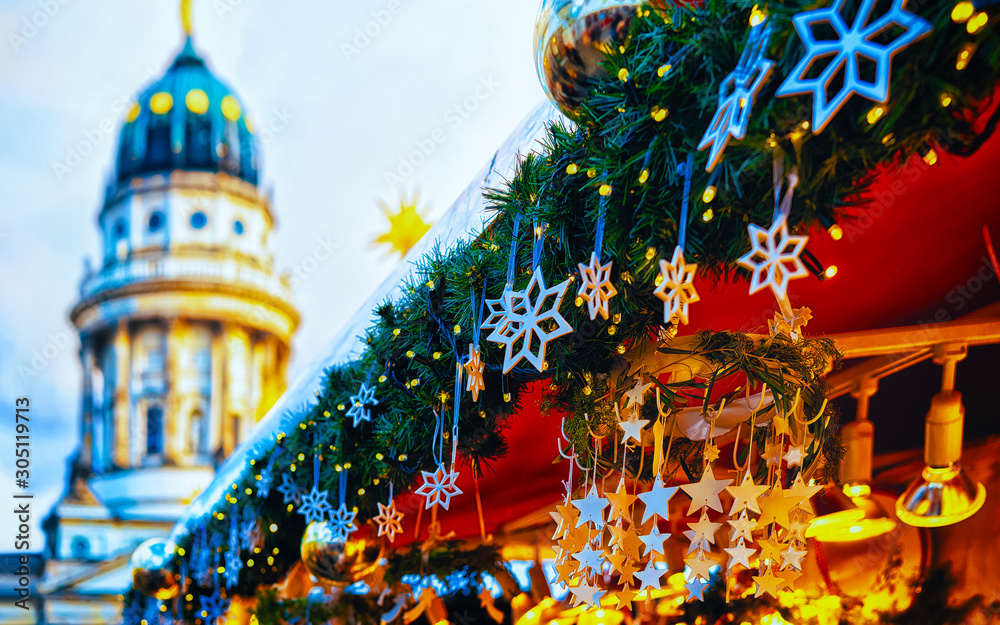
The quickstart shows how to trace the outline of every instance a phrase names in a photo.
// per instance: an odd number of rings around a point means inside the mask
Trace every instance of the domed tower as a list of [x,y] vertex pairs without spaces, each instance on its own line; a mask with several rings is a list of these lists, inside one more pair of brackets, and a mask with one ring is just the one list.
[[104,248],[99,266],[86,271],[71,318],[80,335],[83,372],[81,450],[74,462],[69,493],[57,509],[58,525],[53,552],[59,561],[105,560],[129,553],[139,541],[167,533],[187,502],[212,479],[217,462],[229,455],[284,390],[290,338],[298,322],[286,281],[275,272],[270,242],[274,219],[270,202],[259,187],[260,153],[242,100],[211,72],[188,35],[181,50],[163,76],[137,98],[123,121],[115,166],[98,218]]

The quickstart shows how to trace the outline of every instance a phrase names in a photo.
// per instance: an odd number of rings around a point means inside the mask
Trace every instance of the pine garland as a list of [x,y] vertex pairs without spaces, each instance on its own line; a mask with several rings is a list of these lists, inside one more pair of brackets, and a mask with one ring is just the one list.
[[[260,585],[277,582],[297,560],[304,520],[275,490],[263,501],[254,495],[262,466],[279,450],[273,474],[289,474],[311,487],[314,454],[321,456],[320,488],[336,493],[340,470],[348,470],[347,505],[357,507],[359,523],[372,517],[388,496],[390,481],[398,494],[412,487],[420,470],[433,470],[431,445],[436,412],[450,422],[455,369],[472,338],[473,294],[497,299],[502,294],[516,220],[521,219],[514,286],[522,289],[532,268],[531,224],[546,224],[541,267],[550,285],[575,276],[577,263],[588,259],[593,246],[601,185],[610,185],[602,257],[615,261],[612,279],[618,290],[610,321],[591,322],[583,311],[566,303],[560,311],[576,330],[553,345],[545,372],[518,367],[504,377],[500,372],[501,348],[482,341],[487,386],[478,403],[463,397],[458,426],[459,459],[477,471],[508,452],[504,432],[530,382],[547,379],[551,392],[546,406],[572,410],[567,433],[580,438],[582,411],[605,420],[623,389],[615,378],[626,365],[620,354],[649,338],[662,321],[662,304],[652,294],[658,258],[668,255],[677,242],[683,186],[677,167],[693,152],[696,159],[686,257],[719,278],[742,277],[733,262],[747,250],[747,223],[769,224],[772,216],[772,160],[776,155],[801,178],[789,218],[790,228],[803,231],[819,221],[849,220],[864,214],[874,170],[901,166],[909,156],[934,148],[965,155],[977,149],[996,124],[999,112],[977,126],[1000,81],[1000,45],[995,20],[974,37],[949,19],[950,3],[924,3],[912,9],[934,25],[933,35],[894,56],[890,104],[876,124],[867,123],[871,102],[855,96],[819,136],[801,128],[811,109],[810,97],[773,98],[774,89],[802,55],[802,47],[790,24],[791,16],[816,6],[813,0],[788,0],[768,8],[774,31],[766,56],[777,61],[773,78],[758,97],[745,140],[729,143],[715,183],[719,191],[710,206],[698,199],[710,180],[696,145],[715,110],[719,81],[735,66],[745,40],[752,0],[708,0],[701,9],[674,8],[669,24],[655,10],[634,21],[630,43],[607,61],[607,77],[597,82],[577,127],[554,122],[539,153],[525,156],[507,185],[485,192],[494,218],[480,235],[446,250],[437,248],[418,262],[399,299],[379,305],[365,339],[367,348],[357,360],[328,369],[315,404],[286,417],[277,433],[250,453],[250,465],[209,515],[189,520],[189,528],[205,526],[209,534],[228,534],[230,509],[237,505],[243,518],[252,511],[265,531],[265,546],[228,593],[252,597]],[[836,357],[834,347],[811,338],[795,343],[728,332],[699,334],[692,351],[718,364],[717,377],[742,374],[751,382],[768,382],[780,402],[802,390],[807,417],[816,414],[826,394],[820,363]],[[376,386],[379,404],[371,407],[372,420],[355,426],[343,414],[362,383]],[[810,430],[828,464],[837,457],[836,420],[820,419]],[[672,411],[697,398],[714,402],[708,388],[695,381],[683,388],[661,387]],[[670,461],[685,469],[693,447],[677,440]],[[484,571],[495,565],[495,554],[479,554],[469,568]],[[955,69],[959,52],[969,43],[976,47],[965,70]],[[660,122],[650,113],[662,108],[670,111]],[[179,542],[191,553],[191,534]],[[628,81],[617,79],[620,68],[628,69]],[[942,106],[941,93],[952,99]]]

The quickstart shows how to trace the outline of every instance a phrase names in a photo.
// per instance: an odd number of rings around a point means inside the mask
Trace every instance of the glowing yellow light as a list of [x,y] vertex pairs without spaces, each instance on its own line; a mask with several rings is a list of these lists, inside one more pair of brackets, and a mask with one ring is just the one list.
[[617,353],[622,354],[624,354],[626,351],[626,347],[623,345],[619,345],[617,348]]
[[406,461],[408,457],[407,454],[401,454],[398,456],[398,460],[402,462],[402,461]]
[[803,121],[800,125],[801,129],[804,130],[808,130],[810,127],[810,123],[807,121]]
[[645,254],[645,259],[647,260],[651,260],[655,257],[656,253],[656,249],[655,247],[652,247],[648,248]]
[[188,601],[193,601],[193,595],[189,593],[186,595],[185,596],[185,600]]
[[251,121],[249,117],[245,117],[244,120],[245,126],[248,133],[253,134],[255,133],[255,128]]
[[247,564],[249,567],[253,567],[254,565],[254,561],[253,559],[249,559],[247,562]]
[[706,187],[702,195],[702,201],[707,204],[712,202],[716,195],[717,189],[714,185],[710,185]]
[[667,116],[669,112],[667,108],[654,107],[651,111],[651,115],[653,119],[657,122],[662,122]]
[[358,492],[358,495],[364,495],[366,491],[365,490],[364,488],[359,488],[357,492]]
[[152,96],[149,103],[150,109],[154,114],[166,114],[172,109],[173,103],[173,99],[170,93],[164,92],[159,92]]
[[824,275],[827,280],[836,276],[838,272],[838,267],[835,265],[831,265],[824,271]]
[[592,178],[596,177],[597,173],[596,169],[595,168],[592,168],[588,169],[587,174],[588,178]]
[[640,174],[640,175],[638,180],[639,184],[644,184],[648,181],[649,175],[649,170],[644,168]]
[[948,107],[952,102],[952,97],[946,93],[942,93],[939,98],[940,103],[944,107]]
[[973,35],[978,33],[988,22],[988,15],[984,12],[979,12],[966,22],[966,28],[968,33]]
[[503,398],[505,402],[509,403],[511,399],[511,394],[509,393],[504,393]]
[[956,4],[951,13],[952,20],[957,23],[962,23],[967,21],[974,13],[974,7],[972,3],[967,1],[963,1]]
[[894,142],[894,137],[893,133],[889,133],[883,137],[881,141],[884,145],[888,145]]
[[843,492],[850,497],[866,497],[871,494],[871,489],[869,485],[865,484],[857,484],[855,485],[844,485]]
[[130,123],[135,121],[141,111],[141,108],[138,103],[133,103],[130,108],[126,116],[126,122]]
[[457,335],[461,333],[461,326],[457,324],[456,324],[453,329],[453,332]]
[[434,352],[433,352],[432,356],[434,360],[439,360],[441,357],[441,352],[436,351]]
[[584,387],[583,392],[584,394],[589,396],[592,392],[592,389],[589,385]]
[[702,213],[702,218],[703,222],[707,222],[711,221],[714,217],[714,211],[710,208]]
[[[241,112],[241,108],[239,104],[232,95],[225,95],[221,102],[221,110],[225,118],[230,121],[235,122],[240,118]],[[247,124],[249,131],[249,121],[248,119]]]
[[657,75],[661,78],[665,76],[672,68],[672,64],[665,64],[660,66],[657,70]]
[[612,325],[608,327],[608,334],[611,335],[615,335],[617,330],[617,326],[613,325]]
[[277,532],[278,528],[278,526],[277,525],[272,523],[269,528],[272,533]]
[[867,114],[867,120],[869,124],[874,124],[883,116],[884,110],[882,106],[876,106],[870,110]]
[[609,196],[612,192],[612,188],[610,184],[604,183],[599,188],[599,194],[602,196]]
[[936,164],[938,159],[937,155],[935,150],[931,149],[923,156],[923,159],[926,164],[932,166]]
[[206,113],[209,107],[209,100],[207,95],[202,89],[192,89],[186,94],[185,101],[188,110],[196,114],[202,114]]
[[969,60],[975,48],[973,44],[966,43],[963,47],[958,56],[956,67],[957,70],[963,70],[968,66]]
[[569,175],[573,175],[577,173],[578,171],[578,165],[574,163],[570,163],[566,168],[566,173]]
[[384,457],[382,453],[376,453],[375,456],[376,460],[381,461],[382,461]]
[[860,532],[864,530],[863,526],[857,525],[853,526],[849,528],[849,533],[855,533],[855,534]]
[[624,68],[620,68],[617,75],[620,81],[625,82],[629,79],[629,69],[622,67]]
[[838,224],[833,224],[828,228],[828,232],[830,236],[834,241],[838,241],[842,239],[844,233],[842,227]]
[[581,297],[576,297],[574,301],[575,306],[580,307],[581,307],[584,302],[583,298]]

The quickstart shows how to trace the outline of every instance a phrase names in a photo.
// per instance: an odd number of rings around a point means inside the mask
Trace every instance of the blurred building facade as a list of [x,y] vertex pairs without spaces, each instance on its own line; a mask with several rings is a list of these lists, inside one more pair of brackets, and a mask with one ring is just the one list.
[[71,318],[80,335],[82,371],[82,444],[73,464],[67,494],[56,508],[48,535],[50,554],[42,589],[45,594],[45,623],[83,623],[120,622],[122,592],[130,582],[128,560],[135,546],[151,537],[165,537],[190,500],[211,481],[216,465],[236,448],[284,390],[290,340],[299,320],[285,279],[276,273],[269,239],[275,222],[270,200],[259,187],[259,153],[252,126],[238,97],[213,74],[189,37],[165,74],[137,98],[123,121],[115,164],[97,220],[104,245],[99,267],[87,268]]

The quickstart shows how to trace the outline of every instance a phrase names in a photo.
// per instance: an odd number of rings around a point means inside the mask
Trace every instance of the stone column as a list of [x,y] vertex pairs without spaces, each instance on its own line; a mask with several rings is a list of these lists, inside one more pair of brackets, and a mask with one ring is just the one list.
[[209,414],[204,416],[206,420],[204,427],[206,454],[210,457],[220,445],[224,416],[226,387],[225,380],[225,360],[227,328],[225,324],[221,324],[213,335],[211,346],[211,389]]
[[165,465],[183,464],[185,426],[187,418],[182,409],[184,404],[183,397],[184,389],[182,384],[184,339],[183,332],[183,321],[176,317],[168,319],[166,338],[165,371],[166,392],[164,399],[164,423],[163,459]]
[[77,461],[77,466],[88,472],[97,470],[92,460],[95,456],[94,447],[98,442],[94,441],[93,432],[93,380],[94,356],[91,338],[87,335],[80,335],[81,345],[80,356],[82,368],[82,398],[81,415],[82,439],[80,451]]
[[113,348],[115,353],[115,368],[114,417],[114,446],[112,458],[113,464],[121,468],[128,468],[132,467],[131,440],[132,428],[130,428],[131,414],[131,339],[127,319],[119,319],[115,332]]

